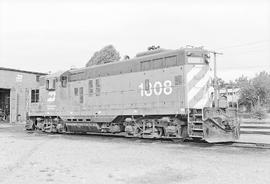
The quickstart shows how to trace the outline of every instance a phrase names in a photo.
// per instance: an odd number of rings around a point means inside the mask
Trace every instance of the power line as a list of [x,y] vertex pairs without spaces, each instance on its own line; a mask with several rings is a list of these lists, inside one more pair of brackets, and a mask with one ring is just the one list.
[[255,68],[253,69],[258,68],[268,69],[269,66],[270,68],[270,65],[259,65],[261,66],[255,65],[257,66],[240,66],[226,67],[220,67],[219,70],[223,70],[234,69],[244,69]]
[[270,42],[270,40],[259,40],[261,41],[250,42],[242,44],[233,45],[219,48],[216,49],[226,49],[231,48],[242,47],[247,46],[260,44],[261,43]]
[[268,48],[251,48],[244,50],[238,51],[234,50],[225,52],[227,53],[226,55],[228,55],[229,52],[230,55],[237,55],[250,54],[254,54],[264,52],[266,51],[268,53],[270,47]]

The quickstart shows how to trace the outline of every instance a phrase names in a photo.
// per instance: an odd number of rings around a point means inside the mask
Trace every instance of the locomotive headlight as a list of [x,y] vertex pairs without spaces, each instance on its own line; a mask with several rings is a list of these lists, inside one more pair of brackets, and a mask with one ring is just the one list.
[[187,52],[186,56],[187,55],[188,56],[192,56],[192,53],[191,52]]

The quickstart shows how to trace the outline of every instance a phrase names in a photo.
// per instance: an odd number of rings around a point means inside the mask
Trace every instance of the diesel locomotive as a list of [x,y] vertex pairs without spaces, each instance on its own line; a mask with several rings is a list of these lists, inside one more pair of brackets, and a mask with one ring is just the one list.
[[233,141],[239,138],[239,123],[236,109],[226,107],[214,102],[213,71],[210,66],[210,52],[204,48],[186,47],[174,50],[170,50],[152,47],[147,51],[138,53],[134,58],[77,69],[73,69],[48,75],[40,78],[40,85],[38,89],[32,89],[28,112],[27,130],[39,129],[46,132],[69,133],[92,133],[96,134],[146,138],[193,139],[203,140],[209,142],[218,142]]

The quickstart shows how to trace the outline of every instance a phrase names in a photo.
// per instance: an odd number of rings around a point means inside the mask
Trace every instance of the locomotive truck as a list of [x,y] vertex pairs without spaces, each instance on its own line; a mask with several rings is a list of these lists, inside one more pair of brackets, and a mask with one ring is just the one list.
[[218,142],[233,141],[239,138],[239,125],[236,108],[220,107],[214,100],[212,70],[210,66],[210,52],[204,48],[188,47],[172,50],[151,47],[148,51],[138,53],[134,58],[119,61],[75,69],[48,75],[40,78],[40,88],[31,90],[31,100],[26,128],[28,130],[38,129],[46,132],[69,133],[114,135],[130,137],[149,138],[184,139],[197,139],[209,142]]

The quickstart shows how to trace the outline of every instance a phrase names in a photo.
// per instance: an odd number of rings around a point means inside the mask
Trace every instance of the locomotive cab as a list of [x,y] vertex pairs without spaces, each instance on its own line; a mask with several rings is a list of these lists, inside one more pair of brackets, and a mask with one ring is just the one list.
[[[214,97],[214,75],[209,63],[210,59],[210,53],[200,48],[194,49],[186,49],[186,63],[185,67],[186,71],[186,103],[188,111],[188,131],[189,137],[197,139],[202,139],[208,142],[221,142],[232,141],[239,138],[239,124],[237,118],[237,114],[236,109],[229,109],[223,105],[221,107],[218,103],[215,108]],[[218,96],[215,98],[219,98]]]

